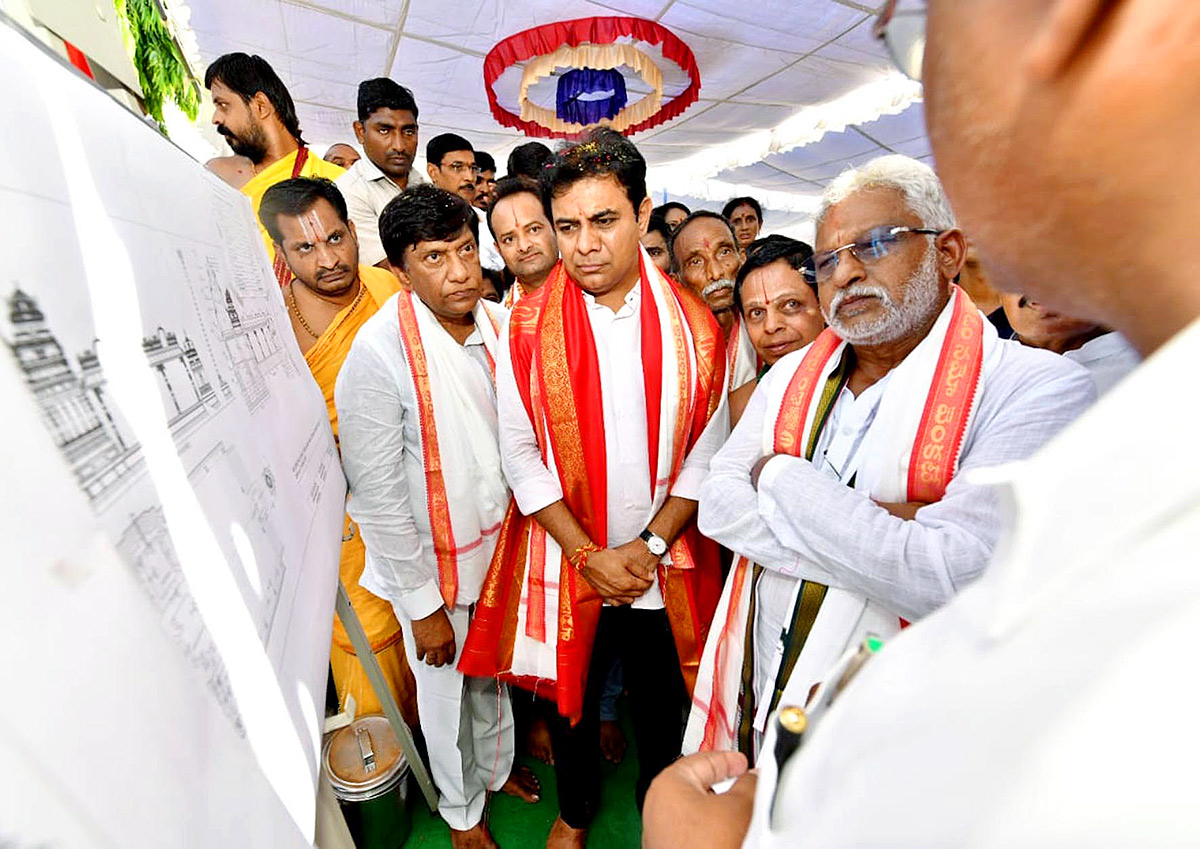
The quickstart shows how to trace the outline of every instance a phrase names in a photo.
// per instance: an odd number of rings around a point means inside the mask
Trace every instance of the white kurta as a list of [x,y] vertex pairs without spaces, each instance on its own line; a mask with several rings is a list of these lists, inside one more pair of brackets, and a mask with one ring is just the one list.
[[[764,566],[756,586],[753,686],[759,708],[753,725],[762,733],[785,647],[784,642],[802,577],[844,590],[872,603],[866,610],[847,603],[846,595],[827,598],[794,672],[808,687],[843,650],[845,641],[861,631],[892,632],[896,624],[882,628],[884,610],[911,620],[937,607],[983,570],[999,532],[999,517],[988,490],[953,479],[942,501],[921,509],[914,521],[899,520],[873,502],[866,491],[849,487],[864,464],[887,465],[879,458],[867,458],[865,445],[887,445],[871,430],[892,382],[890,373],[855,397],[847,387],[837,398],[818,439],[813,461],[780,455],[764,467],[756,491],[750,482],[750,470],[763,454],[765,420],[804,354],[798,351],[775,366],[765,377],[728,444],[714,458],[711,472],[702,489],[699,519],[702,532]],[[1054,355],[999,341],[986,359],[978,404],[965,435],[959,470],[1026,457],[1090,404],[1095,395],[1085,372]]]
[[[762,758],[748,847],[1054,847],[1200,846],[1195,762],[1200,750],[1194,646],[1200,614],[1200,445],[1194,437],[1200,404],[1188,390],[1200,353],[1200,321],[1179,335],[1032,460],[990,472],[976,472],[970,486],[996,481],[1011,527],[986,575],[945,607],[897,637],[865,667],[788,764],[781,783],[773,758]],[[1131,433],[1150,451],[1130,450]],[[776,797],[774,825],[767,810]]]
[[854,591],[881,601],[904,618],[915,619],[934,610],[982,572],[999,533],[999,513],[994,492],[965,480],[960,472],[1027,457],[1093,403],[1095,392],[1085,370],[1056,355],[1003,340],[997,361],[990,371],[973,420],[966,433],[959,472],[939,502],[922,508],[911,522],[894,517],[863,494],[839,482],[836,470],[846,472],[846,448],[865,435],[883,392],[865,391],[859,400],[844,389],[823,432],[813,463],[800,457],[776,456],[763,469],[756,489],[750,483],[750,470],[763,455],[762,432],[768,394],[777,381],[790,379],[802,350],[789,355],[766,374],[725,446],[715,455],[700,494],[699,523],[701,532],[772,571]]
[[1137,352],[1120,333],[1110,332],[1091,340],[1076,350],[1066,352],[1063,356],[1081,365],[1088,370],[1096,386],[1098,395],[1103,396],[1141,363],[1141,357]]
[[[455,633],[456,655],[453,663],[436,669],[417,657],[411,624],[444,608],[428,512],[418,404],[400,333],[396,297],[392,297],[362,326],[340,371],[335,392],[344,467],[351,492],[347,510],[362,534],[368,554],[360,585],[391,602],[404,632],[405,651],[415,679],[422,730],[428,744],[431,772],[440,792],[439,813],[453,829],[468,830],[481,820],[488,791],[499,789],[508,778],[514,755],[512,716],[507,690],[494,680],[467,677],[457,671],[457,660],[467,635],[471,606],[477,599],[487,570],[487,559],[460,560],[457,605],[446,611]],[[495,411],[494,387],[482,339],[477,329],[463,346],[478,374],[463,382],[478,408]],[[503,309],[484,303],[501,321]],[[443,451],[443,463],[454,461]]]
[[[649,478],[647,420],[640,333],[642,284],[638,283],[628,294],[618,312],[599,304],[586,292],[584,298],[598,356],[606,443],[608,530],[607,545],[615,547],[636,539],[655,514]],[[521,512],[528,516],[563,498],[559,478],[543,464],[533,428],[515,381],[507,329],[502,334],[501,354],[497,363],[501,454],[505,474]],[[684,461],[670,494],[696,500],[711,458],[728,434],[728,416],[714,416]],[[657,577],[651,588],[631,606],[638,609],[663,608],[663,598]]]
[[496,271],[503,271],[505,267],[504,260],[497,247],[493,236],[487,223],[486,213],[476,207],[472,207],[478,219],[479,225],[479,232],[478,243],[480,251],[480,262],[483,267]]

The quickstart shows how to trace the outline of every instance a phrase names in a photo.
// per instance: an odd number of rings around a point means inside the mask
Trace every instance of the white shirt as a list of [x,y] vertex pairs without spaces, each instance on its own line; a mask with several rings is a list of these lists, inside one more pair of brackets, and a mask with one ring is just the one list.
[[[654,517],[650,486],[646,403],[640,339],[641,282],[629,292],[617,313],[595,301],[589,293],[584,296],[599,363],[606,447],[608,547],[615,547],[636,539]],[[543,464],[534,430],[516,384],[506,329],[497,366],[497,377],[501,452],[504,471],[518,506],[528,516],[563,498],[558,477]],[[711,458],[727,435],[727,416],[713,416],[686,459],[671,489],[671,494],[696,501]],[[654,609],[664,607],[659,580],[631,606],[641,609]]]
[[1027,457],[1092,404],[1096,394],[1085,370],[1056,355],[1003,340],[996,365],[987,373],[977,410],[965,436],[959,470],[940,501],[922,508],[913,521],[898,519],[830,472],[829,462],[849,480],[852,447],[869,427],[884,391],[865,390],[857,400],[845,389],[836,402],[812,463],[800,457],[776,456],[763,467],[756,492],[750,481],[750,470],[763,455],[762,435],[767,393],[775,381],[790,379],[793,369],[776,366],[764,376],[727,444],[715,456],[701,491],[698,519],[701,532],[769,569],[790,577],[807,579],[859,593],[907,619],[914,620],[936,609],[983,572],[999,534],[1000,518],[995,495],[989,488],[969,483],[962,472]]
[[1102,396],[1137,367],[1142,358],[1120,333],[1110,332],[1089,341],[1076,350],[1066,352],[1062,355],[1085,367],[1091,375],[1096,386],[1098,395]]
[[[785,649],[783,635],[790,626],[800,584],[799,578],[779,571],[764,568],[755,587],[756,598],[754,674],[753,684],[759,710],[755,723],[756,730],[761,732]],[[886,375],[855,397],[848,389],[844,389],[831,410],[826,425],[819,436],[814,456],[818,468],[826,475],[846,486],[855,475],[860,458],[859,450],[874,419],[888,381]],[[762,741],[756,737],[756,745]]]
[[[354,223],[359,246],[360,262],[365,265],[376,265],[386,258],[379,234],[378,221],[383,208],[403,190],[397,185],[367,157],[363,156],[334,182],[345,198],[350,219]],[[422,178],[416,168],[410,168],[407,187],[412,187],[427,181]]]
[[479,220],[479,235],[478,240],[481,266],[496,271],[503,271],[505,267],[503,257],[499,252],[487,223],[485,212],[473,206],[472,208]]
[[[347,511],[358,526],[368,552],[360,586],[398,606],[412,620],[424,618],[443,606],[426,498],[419,412],[412,377],[400,338],[396,296],[392,297],[362,326],[339,373],[335,391],[343,465],[351,493]],[[477,600],[485,575],[486,563],[477,574],[459,574],[458,604],[466,606]],[[476,330],[467,340],[464,346],[488,378],[480,383],[492,387],[491,374],[481,336]],[[480,405],[495,405],[495,396],[491,392]]]
[[774,758],[762,758],[749,847],[922,847],[1178,847],[1200,845],[1199,723],[1200,677],[1196,672],[1195,637],[1200,615],[1200,447],[1195,437],[1200,405],[1190,387],[1200,355],[1200,320],[1181,333],[1032,460],[990,473],[1008,508],[1008,530],[986,575],[941,610],[899,635],[868,663],[791,759],[778,790],[776,828],[766,828],[777,777]]

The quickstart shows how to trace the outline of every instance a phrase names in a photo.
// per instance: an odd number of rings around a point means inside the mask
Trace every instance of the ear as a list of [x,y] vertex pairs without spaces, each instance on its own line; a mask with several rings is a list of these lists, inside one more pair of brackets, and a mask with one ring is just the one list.
[[356,245],[358,244],[358,239],[355,224],[352,219],[347,219],[348,230],[352,238]]
[[427,163],[426,169],[430,181],[436,185],[438,167],[431,163]]
[[1044,20],[1026,54],[1027,66],[1034,77],[1043,80],[1054,78],[1064,72],[1075,58],[1082,52],[1090,37],[1118,4],[1120,0],[1056,0]]
[[965,237],[961,230],[953,228],[942,232],[935,240],[935,245],[938,250],[938,257],[939,267],[945,280],[952,281],[958,276],[965,264],[967,249]]
[[264,92],[258,91],[248,103],[251,112],[258,121],[263,121],[274,113],[274,107],[270,100]]
[[390,259],[386,259],[387,266],[405,289],[411,291],[412,289],[411,280],[403,268],[403,267],[392,263]]
[[639,240],[647,234],[649,218],[653,208],[653,203],[650,197],[648,196],[643,199],[636,211],[636,217],[639,227]]
[[357,141],[361,146],[364,142],[364,137],[365,131],[362,122],[357,120],[353,122],[353,128]]

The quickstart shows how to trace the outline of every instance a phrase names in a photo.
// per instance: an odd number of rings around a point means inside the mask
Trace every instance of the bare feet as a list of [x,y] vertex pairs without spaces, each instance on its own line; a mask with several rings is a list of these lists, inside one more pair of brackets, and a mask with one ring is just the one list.
[[559,816],[553,824],[547,838],[546,849],[584,849],[588,832],[587,829],[575,829],[566,824]]
[[603,757],[613,763],[620,763],[626,751],[627,743],[622,731],[618,722],[610,720],[601,720],[600,725],[600,746]]
[[518,798],[528,803],[534,803],[540,801],[540,782],[536,776],[529,767],[522,765],[514,766],[507,781],[501,788],[501,792]]
[[542,718],[535,718],[530,725],[527,743],[529,754],[533,757],[552,766],[554,762],[551,733],[546,720]]
[[450,829],[451,846],[455,849],[500,849],[492,837],[483,820],[474,827],[465,831]]

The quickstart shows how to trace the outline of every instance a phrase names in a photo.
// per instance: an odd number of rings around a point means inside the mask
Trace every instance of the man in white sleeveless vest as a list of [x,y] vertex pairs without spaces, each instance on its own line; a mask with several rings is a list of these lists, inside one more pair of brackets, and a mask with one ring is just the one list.
[[404,286],[360,330],[338,377],[336,392],[344,466],[351,495],[348,510],[363,534],[368,556],[360,584],[391,603],[402,628],[433,777],[439,789],[439,813],[449,826],[454,849],[495,846],[483,818],[488,792],[501,789],[530,801],[538,799],[536,781],[525,767],[514,771],[512,714],[507,689],[494,680],[462,675],[455,667],[511,497],[501,469],[495,391],[495,358],[506,311],[481,299],[482,281],[477,242],[478,218],[462,197],[425,184],[400,194],[383,209],[378,226],[384,251]]
[[684,751],[737,748],[754,760],[766,723],[785,686],[803,695],[816,685],[845,649],[872,633],[885,637],[935,609],[983,572],[1001,530],[998,504],[987,488],[960,480],[959,471],[1026,458],[1094,401],[1088,374],[1071,362],[1003,340],[954,281],[967,249],[936,175],[929,167],[905,156],[886,156],[845,172],[828,187],[817,217],[817,250],[804,272],[816,281],[828,328],[811,345],[780,360],[761,382],[727,445],[715,457],[700,496],[699,521],[702,532],[740,554],[729,576],[703,656]]

